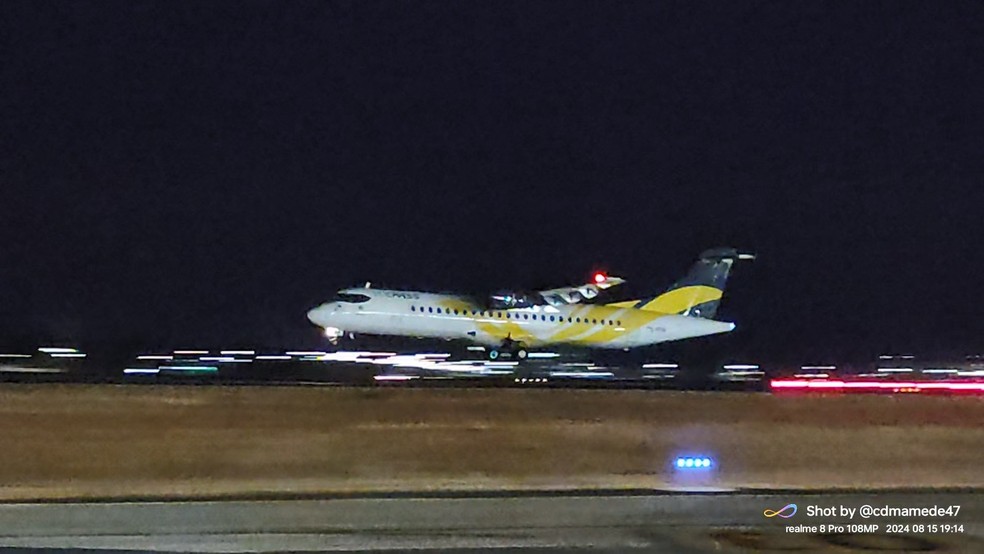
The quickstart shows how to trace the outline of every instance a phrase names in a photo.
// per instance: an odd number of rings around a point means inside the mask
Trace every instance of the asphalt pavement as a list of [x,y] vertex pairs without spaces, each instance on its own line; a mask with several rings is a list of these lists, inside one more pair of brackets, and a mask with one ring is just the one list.
[[[900,491],[680,493],[660,491],[571,491],[563,493],[502,492],[468,494],[446,493],[320,497],[167,501],[145,500],[0,504],[0,548],[9,549],[147,551],[250,552],[388,551],[431,550],[449,552],[514,551],[535,552],[598,551],[735,552],[791,550],[843,552],[904,551],[984,552],[984,496],[978,490],[910,490]],[[907,508],[960,507],[956,515],[861,517],[862,506]],[[796,503],[798,512],[788,519],[763,513],[780,509]],[[835,516],[822,515],[821,510],[834,510]],[[809,528],[826,525],[824,533]]]

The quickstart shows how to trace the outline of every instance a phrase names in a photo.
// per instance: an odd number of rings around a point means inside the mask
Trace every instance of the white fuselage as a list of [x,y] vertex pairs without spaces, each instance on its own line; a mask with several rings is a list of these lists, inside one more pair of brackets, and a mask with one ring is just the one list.
[[348,332],[366,334],[467,340],[489,346],[497,346],[508,339],[533,347],[560,344],[567,344],[597,348],[624,349],[731,331],[735,324],[693,317],[660,313],[631,308],[586,304],[576,304],[503,310],[486,309],[465,296],[408,291],[361,288],[340,291],[340,296],[348,300],[328,302],[308,311],[308,317],[313,323],[333,333]]

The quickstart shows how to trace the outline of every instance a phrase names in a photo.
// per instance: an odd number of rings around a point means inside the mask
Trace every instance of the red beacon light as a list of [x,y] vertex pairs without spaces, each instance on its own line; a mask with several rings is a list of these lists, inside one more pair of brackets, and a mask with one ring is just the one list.
[[600,284],[604,282],[607,278],[605,274],[601,272],[595,273],[594,280],[595,284]]

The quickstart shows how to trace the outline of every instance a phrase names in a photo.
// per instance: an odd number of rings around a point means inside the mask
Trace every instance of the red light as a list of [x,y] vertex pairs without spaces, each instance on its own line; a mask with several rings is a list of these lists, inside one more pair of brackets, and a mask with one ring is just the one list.
[[973,392],[984,393],[984,382],[938,381],[911,381],[903,382],[881,381],[852,381],[809,379],[805,380],[791,379],[777,379],[770,382],[772,389],[821,389],[842,391],[853,390],[889,390],[895,392],[919,392],[928,391]]
[[599,284],[605,282],[606,278],[605,274],[599,272],[594,275],[594,279],[595,283]]

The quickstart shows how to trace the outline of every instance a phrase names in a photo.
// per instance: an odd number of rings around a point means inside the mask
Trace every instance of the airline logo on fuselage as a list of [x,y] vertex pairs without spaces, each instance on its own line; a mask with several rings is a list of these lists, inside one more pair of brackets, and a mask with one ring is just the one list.
[[409,299],[420,299],[420,294],[412,292],[392,291],[387,291],[382,294],[388,297],[394,298]]

